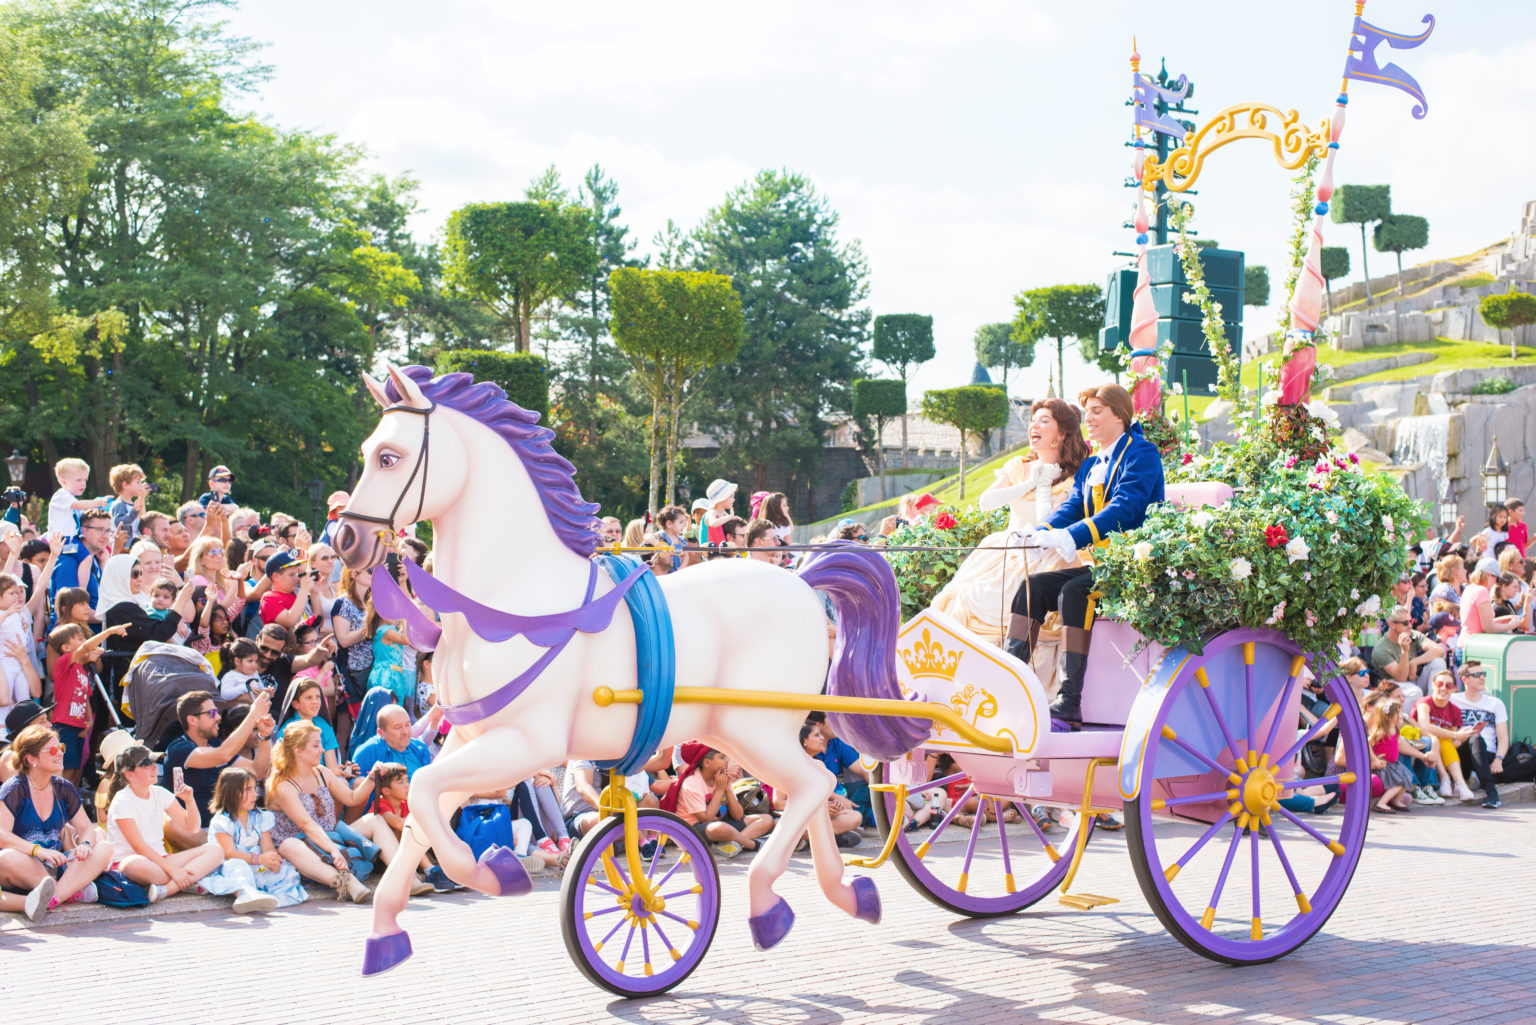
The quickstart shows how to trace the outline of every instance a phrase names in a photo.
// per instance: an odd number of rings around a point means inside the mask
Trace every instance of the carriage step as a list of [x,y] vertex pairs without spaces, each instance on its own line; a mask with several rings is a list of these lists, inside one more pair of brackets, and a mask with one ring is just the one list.
[[1061,894],[1058,899],[1060,904],[1080,910],[1091,910],[1099,906],[1118,903],[1120,899],[1086,893],[1076,893],[1074,894]]

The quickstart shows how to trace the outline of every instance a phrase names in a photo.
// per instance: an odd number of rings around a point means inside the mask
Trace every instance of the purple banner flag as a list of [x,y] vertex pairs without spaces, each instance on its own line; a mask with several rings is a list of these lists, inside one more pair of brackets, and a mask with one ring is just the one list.
[[1187,134],[1184,125],[1168,115],[1158,115],[1154,102],[1160,99],[1177,104],[1188,94],[1189,84],[1186,76],[1181,75],[1173,89],[1162,88],[1149,76],[1133,72],[1132,104],[1134,112],[1134,125],[1171,136],[1182,142]]
[[1433,15],[1425,15],[1421,22],[1429,26],[1419,35],[1409,35],[1391,32],[1373,26],[1357,16],[1354,22],[1349,58],[1346,65],[1344,78],[1389,85],[1408,93],[1418,101],[1411,114],[1418,120],[1427,115],[1427,101],[1421,88],[1414,78],[1396,64],[1390,63],[1383,68],[1377,62],[1376,51],[1384,41],[1391,49],[1413,49],[1425,42],[1433,30],[1435,22]]

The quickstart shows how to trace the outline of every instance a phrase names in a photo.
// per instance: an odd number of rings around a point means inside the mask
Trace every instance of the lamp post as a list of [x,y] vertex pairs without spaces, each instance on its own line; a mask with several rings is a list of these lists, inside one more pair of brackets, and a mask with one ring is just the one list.
[[311,536],[312,541],[318,541],[324,525],[321,516],[320,504],[321,500],[322,484],[318,478],[312,478],[307,487],[308,494],[314,511],[314,517],[312,521]]
[[1448,479],[1445,493],[1439,501],[1439,517],[1443,533],[1447,538],[1455,527],[1455,523],[1458,513],[1458,506],[1454,489]]
[[14,448],[12,452],[5,460],[10,482],[14,486],[20,486],[24,480],[27,462],[27,457],[18,450]]
[[1508,469],[1499,452],[1497,437],[1494,434],[1488,455],[1481,472],[1483,480],[1483,495],[1485,503],[1490,509],[1503,506],[1507,497],[1507,481]]

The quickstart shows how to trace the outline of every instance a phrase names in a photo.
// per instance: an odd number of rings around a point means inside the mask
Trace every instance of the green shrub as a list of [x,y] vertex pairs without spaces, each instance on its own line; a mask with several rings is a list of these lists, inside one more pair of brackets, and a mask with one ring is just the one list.
[[1503,376],[1493,376],[1481,380],[1475,383],[1470,390],[1472,394],[1483,395],[1497,395],[1506,394],[1514,390],[1519,386],[1511,378]]
[[858,507],[857,478],[849,480],[841,494],[840,507],[842,512],[847,513]]
[[437,373],[468,372],[478,381],[488,381],[501,386],[510,400],[525,409],[538,412],[542,420],[547,420],[549,407],[548,365],[543,356],[531,353],[513,353],[488,350],[459,349],[442,352],[438,358]]
[[[952,578],[970,551],[935,551],[931,552],[893,552],[887,558],[896,576],[900,589],[903,621],[931,605],[934,597]],[[891,546],[920,546],[949,547],[978,545],[988,534],[1005,529],[1008,511],[1006,507],[987,512],[974,508],[956,511],[947,507],[944,511],[955,518],[956,526],[946,529],[934,525],[943,513],[927,520],[898,528],[887,540]]]

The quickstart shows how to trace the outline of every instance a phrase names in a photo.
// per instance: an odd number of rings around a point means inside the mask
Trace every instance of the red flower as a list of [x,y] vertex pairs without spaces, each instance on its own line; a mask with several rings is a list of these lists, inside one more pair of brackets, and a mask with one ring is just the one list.
[[1285,528],[1280,525],[1272,525],[1265,528],[1265,537],[1267,545],[1272,548],[1275,548],[1285,544],[1289,541]]
[[1182,465],[1188,465],[1193,462],[1194,456],[1189,453],[1184,453],[1181,462]]
[[945,530],[954,529],[957,525],[957,521],[954,515],[948,512],[944,512],[936,516],[933,522],[937,528]]

